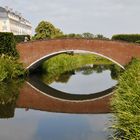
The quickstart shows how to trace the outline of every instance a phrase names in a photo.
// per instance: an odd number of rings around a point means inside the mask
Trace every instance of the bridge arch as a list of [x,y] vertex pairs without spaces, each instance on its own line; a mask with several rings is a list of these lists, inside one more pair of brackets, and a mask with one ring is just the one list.
[[28,68],[32,66],[37,62],[44,59],[49,56],[54,55],[59,53],[63,53],[69,51],[85,51],[87,52],[96,54],[108,59],[112,61],[122,67],[129,63],[133,57],[140,57],[140,46],[137,44],[132,43],[128,43],[112,41],[101,40],[77,39],[52,39],[48,40],[44,40],[34,41],[23,43],[21,43],[17,45],[17,49],[20,55],[20,61],[24,63],[25,68]]
[[60,51],[45,55],[46,56],[43,56],[29,65],[26,69],[33,70],[37,68],[43,61],[48,60],[48,59],[58,55],[61,54],[70,53],[79,54],[77,53],[83,54],[87,53],[90,54],[94,54],[98,56],[100,56],[107,59],[111,61],[122,68],[123,69],[125,69],[123,65],[120,64],[114,60],[106,56],[95,52],[83,50],[63,50],[65,51]]

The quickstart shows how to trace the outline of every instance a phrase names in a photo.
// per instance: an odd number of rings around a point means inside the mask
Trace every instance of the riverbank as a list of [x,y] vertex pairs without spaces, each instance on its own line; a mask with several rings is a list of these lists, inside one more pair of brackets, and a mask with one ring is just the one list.
[[51,58],[43,63],[41,68],[43,72],[44,73],[42,78],[45,83],[49,84],[53,82],[54,80],[58,80],[60,75],[66,73],[66,72],[70,73],[74,71],[73,70],[83,67],[86,65],[92,65],[94,64],[97,69],[97,72],[99,69],[99,72],[101,68],[96,66],[97,65],[108,65],[113,64],[112,62],[102,57],[96,55],[90,54],[76,54],[72,55],[66,54],[61,54],[56,56],[52,58]]
[[119,81],[119,85],[118,85],[111,103],[112,105],[112,109],[114,113],[114,123],[113,127],[114,131],[114,135],[115,139],[120,140],[120,139],[129,140],[138,140],[140,136],[140,59],[133,59],[130,65],[127,67],[125,72],[120,76]]
[[67,71],[69,71],[83,66],[87,64],[112,64],[112,62],[99,56],[91,54],[76,54],[72,55],[66,54],[61,54],[57,56],[56,56],[52,58],[51,58],[43,63],[42,68],[43,72],[46,73],[57,74],[61,74]]

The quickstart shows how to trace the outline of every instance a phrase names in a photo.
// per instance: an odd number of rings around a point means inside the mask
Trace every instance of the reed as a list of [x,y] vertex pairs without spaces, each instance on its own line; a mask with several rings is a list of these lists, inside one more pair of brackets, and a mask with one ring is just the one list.
[[121,75],[119,79],[119,83],[116,90],[111,102],[112,109],[114,113],[114,122],[112,127],[114,131],[114,139],[119,140],[139,140],[140,138],[140,59],[133,59],[130,65],[127,67],[125,72]]

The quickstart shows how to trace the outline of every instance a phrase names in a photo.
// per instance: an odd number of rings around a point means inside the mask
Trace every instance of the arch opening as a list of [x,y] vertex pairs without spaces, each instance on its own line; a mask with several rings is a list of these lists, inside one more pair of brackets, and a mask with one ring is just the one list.
[[[61,54],[93,54],[99,56],[100,56],[107,59],[111,61],[119,66],[124,69],[124,67],[115,61],[101,54],[99,54],[95,52],[80,50],[63,50],[65,51],[61,51],[49,54],[44,56],[33,63],[28,67],[29,71],[34,72],[32,73],[31,74],[28,82],[40,91],[45,94],[45,93],[47,94],[51,93],[51,96],[53,96],[57,98],[60,98],[66,100],[88,100],[97,98],[108,95],[108,94],[112,93],[113,90],[116,85],[116,83],[110,86],[110,84],[106,89],[106,87],[96,91],[83,91],[83,88],[82,90],[82,94],[81,91],[65,91],[62,89],[61,89],[54,87],[51,84],[53,83],[47,83],[45,80],[45,79],[44,75],[42,76],[40,72],[40,67],[38,68],[43,62],[51,58]],[[109,75],[110,77],[110,71],[106,71]],[[41,83],[42,84],[38,84],[38,78]],[[46,92],[46,87],[48,87],[47,90]],[[91,79],[96,79],[95,77]],[[104,80],[100,78],[103,82]],[[46,79],[49,79],[48,76]],[[55,82],[55,78],[54,81],[52,82]],[[63,76],[64,80],[66,77],[64,78]],[[59,78],[58,82],[60,80]],[[111,82],[110,80],[109,84]],[[103,69],[103,64],[102,67]],[[67,75],[68,77],[68,72]],[[91,82],[86,82],[89,83]],[[49,93],[47,92],[50,91]],[[87,81],[86,79],[85,81]],[[93,83],[92,81],[91,83]],[[94,85],[96,85],[95,83]],[[78,85],[77,87],[79,87]],[[84,87],[83,85],[82,87]],[[72,87],[71,89],[73,89]],[[75,73],[76,71],[73,74]]]
[[44,61],[48,59],[58,55],[61,54],[66,54],[64,53],[68,54],[70,53],[79,54],[77,53],[85,54],[83,53],[88,54],[86,53],[91,54],[92,54],[103,57],[104,58],[109,60],[117,65],[123,69],[125,69],[124,66],[123,66],[116,61],[111,58],[108,57],[102,54],[90,51],[80,50],[62,50],[64,51],[53,52],[55,53],[48,54],[42,57],[31,64],[25,69],[28,69],[30,71],[34,70]]

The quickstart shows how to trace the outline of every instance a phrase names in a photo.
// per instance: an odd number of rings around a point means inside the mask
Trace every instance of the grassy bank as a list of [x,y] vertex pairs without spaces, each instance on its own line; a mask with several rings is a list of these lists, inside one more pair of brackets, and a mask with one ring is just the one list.
[[25,71],[24,70],[22,64],[19,63],[14,57],[3,55],[1,55],[0,58],[0,82],[8,79],[15,79],[21,76],[24,76]]
[[112,108],[114,112],[114,123],[113,127],[114,131],[114,138],[117,140],[122,140],[120,139],[127,140],[139,140],[140,138],[140,59],[134,59],[131,64],[127,67],[126,71],[120,76],[119,80],[119,84],[115,92],[115,94],[113,98],[112,99]]
[[112,62],[99,56],[91,54],[76,54],[74,55],[62,54],[51,58],[48,60],[44,62],[42,66],[43,70],[42,80],[47,84],[49,84],[53,82],[54,81],[60,80],[60,77],[64,75],[66,75],[68,76],[63,78],[66,79],[68,79],[70,73],[73,73],[74,70],[79,68],[83,67],[88,64],[95,64],[93,69],[92,70],[99,72],[102,71],[103,68],[100,67],[100,65],[105,65],[103,66],[107,68],[110,67],[111,71],[111,76],[115,78],[117,77],[117,73],[120,73],[117,71],[120,71],[120,68],[118,68],[118,70],[116,65],[112,66],[109,65],[113,63]]
[[67,71],[70,71],[83,66],[87,64],[112,64],[112,62],[108,60],[98,56],[91,54],[77,54],[71,55],[65,54],[61,54],[59,55],[54,57],[49,59],[50,60],[45,61],[42,66],[43,72],[52,74],[54,75],[61,74]]

